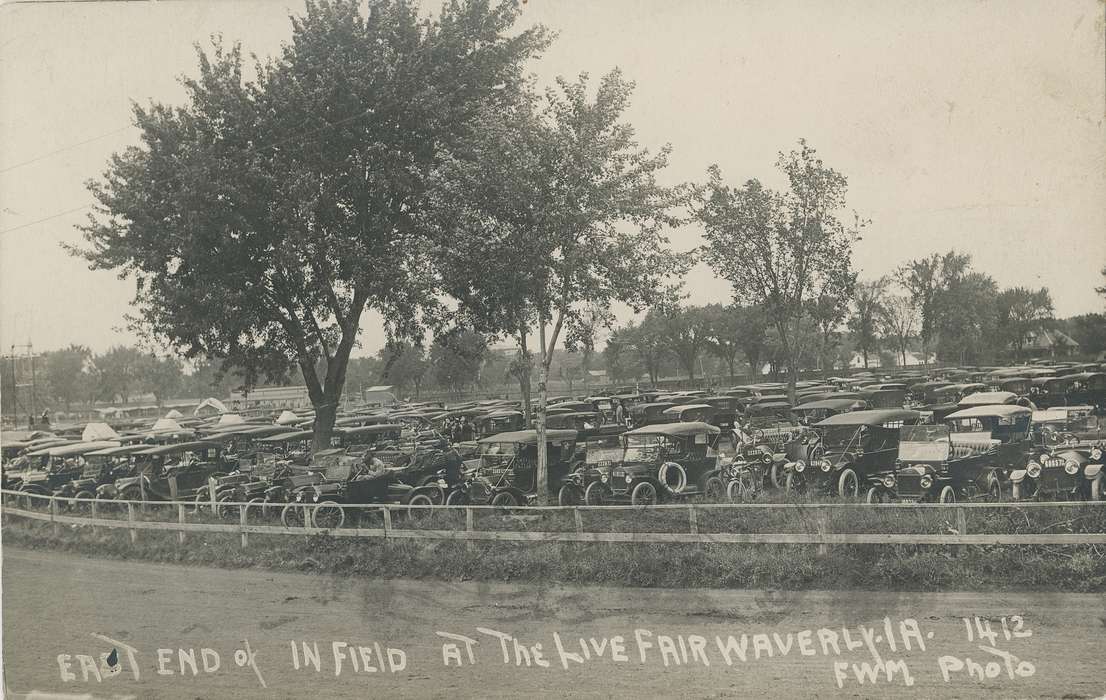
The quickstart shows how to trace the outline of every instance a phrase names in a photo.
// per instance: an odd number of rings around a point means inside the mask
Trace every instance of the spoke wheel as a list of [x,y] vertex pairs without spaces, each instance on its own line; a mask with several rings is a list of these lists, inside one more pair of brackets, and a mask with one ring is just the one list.
[[339,504],[333,501],[324,501],[316,506],[312,511],[311,517],[313,526],[322,529],[336,529],[341,527],[345,521],[345,511]]
[[643,481],[637,484],[633,489],[631,493],[631,504],[641,506],[653,505],[657,503],[657,489],[651,482]]

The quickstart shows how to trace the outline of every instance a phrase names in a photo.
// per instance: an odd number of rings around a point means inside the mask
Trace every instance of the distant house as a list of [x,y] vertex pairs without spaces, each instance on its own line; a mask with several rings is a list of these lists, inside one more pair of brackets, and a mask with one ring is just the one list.
[[[899,364],[902,358],[898,352],[893,353],[896,361],[895,366],[909,367],[916,366],[921,366],[935,363],[935,355],[930,353],[928,359],[921,352],[907,351],[905,354],[905,364]],[[848,366],[853,369],[864,369],[864,364],[863,355],[857,352],[853,354]],[[880,353],[869,353],[868,364],[869,369],[882,367]]]
[[362,396],[362,400],[369,406],[394,406],[397,402],[397,398],[393,391],[395,386],[391,385],[375,385],[365,389]]
[[1068,335],[1059,330],[1042,330],[1028,332],[1026,342],[1022,350],[1023,354],[1029,356],[1054,357],[1067,357],[1078,353],[1080,348],[1079,343]]

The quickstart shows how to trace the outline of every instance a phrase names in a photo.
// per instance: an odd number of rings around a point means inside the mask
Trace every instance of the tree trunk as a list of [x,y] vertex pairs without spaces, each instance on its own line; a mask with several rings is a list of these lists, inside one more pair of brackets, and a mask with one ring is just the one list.
[[328,401],[324,401],[314,405],[315,415],[313,426],[313,450],[316,452],[330,448],[330,441],[336,419],[337,409],[337,403]]
[[528,426],[533,418],[533,413],[531,408],[530,355],[527,345],[527,336],[526,329],[523,325],[519,330],[519,345],[518,356],[520,361],[524,366],[520,367],[520,371],[515,375],[519,384],[524,421]]
[[546,413],[548,369],[547,356],[552,354],[547,352],[545,325],[544,319],[539,319],[539,349],[540,355],[538,389],[538,407],[535,425],[536,432],[537,464],[535,482],[537,501],[540,506],[548,502],[548,455],[546,447]]

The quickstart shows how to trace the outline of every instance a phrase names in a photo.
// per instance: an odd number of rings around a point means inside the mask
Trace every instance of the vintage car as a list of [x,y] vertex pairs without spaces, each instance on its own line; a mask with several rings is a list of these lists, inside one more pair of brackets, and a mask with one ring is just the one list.
[[676,405],[675,403],[664,401],[655,401],[646,403],[639,404],[631,408],[631,421],[633,426],[638,427],[666,422],[668,420],[663,411]]
[[922,413],[924,419],[936,424],[942,422],[946,416],[958,409],[960,401],[968,395],[986,390],[986,386],[980,383],[969,383],[967,384],[951,384],[933,389],[927,392],[928,403],[912,408]]
[[1067,405],[1071,402],[1068,395],[1075,380],[1070,376],[1046,376],[1033,378],[1028,397],[1038,408],[1044,409]]
[[1057,497],[1066,500],[1103,500],[1103,450],[1101,446],[1082,445],[1074,447],[1065,447],[1042,452],[1029,460],[1024,470],[1015,470],[1010,475],[1013,501],[1033,498]]
[[1035,443],[1040,449],[1054,449],[1058,447],[1073,447],[1083,444],[1088,444],[1101,446],[1106,445],[1106,428],[1101,426],[1092,406],[1087,405],[1059,406],[1033,412],[1033,435]]
[[[83,455],[84,463],[78,476],[55,489],[53,495],[60,497],[75,499],[94,499],[98,487],[128,476],[134,470],[134,461],[131,455],[149,448],[147,444],[131,444],[106,448],[88,452]],[[74,501],[69,504],[72,509],[86,509],[88,504]]]
[[146,500],[172,501],[191,500],[200,505],[209,500],[208,479],[223,477],[233,467],[222,460],[221,443],[210,441],[193,441],[152,447],[132,453],[135,464],[135,475],[119,479],[112,483],[99,486],[96,490],[96,499],[101,500],[139,501]]
[[671,422],[699,422],[712,423],[717,411],[715,407],[711,405],[703,403],[690,403],[692,404],[678,405],[665,410],[663,414]]
[[647,426],[630,431],[621,436],[623,450],[618,464],[612,469],[609,485],[603,496],[604,502],[628,502],[634,505],[650,505],[660,501],[704,495],[713,500],[720,500],[725,494],[725,485],[719,475],[719,457],[716,451],[716,444],[721,431],[715,426],[700,422],[682,422]]
[[1067,397],[1068,404],[1086,404],[1094,406],[1100,410],[1106,408],[1106,373],[1094,371],[1087,371],[1071,375],[1067,378],[1072,382]]
[[817,423],[813,427],[817,437],[806,458],[786,463],[784,488],[788,491],[810,491],[835,494],[842,497],[857,497],[861,484],[866,484],[872,475],[892,471],[897,454],[900,429],[905,425],[915,425],[921,421],[920,412],[901,409],[879,409],[840,413]]
[[287,461],[294,464],[306,465],[309,461],[312,450],[314,434],[312,430],[295,430],[266,437],[256,440],[256,446],[257,452],[254,465],[258,467],[277,461]]
[[[448,494],[446,502],[450,505],[473,504],[479,505],[514,506],[532,503],[537,494],[537,430],[524,430],[490,436],[479,441],[480,453],[478,462],[466,479]],[[577,434],[575,430],[546,429],[547,483],[551,491],[559,491],[565,477],[572,469],[576,448]]]
[[477,440],[497,433],[521,430],[526,427],[523,412],[516,410],[498,409],[478,418],[474,422],[475,428],[474,435]]
[[857,398],[829,398],[803,403],[790,410],[802,425],[810,425],[836,414],[858,410],[865,410],[868,406],[864,400]]
[[1004,481],[1013,470],[1025,467],[1031,446],[1030,425],[1032,411],[1024,407],[1004,404],[975,406],[952,413],[941,426],[929,424],[905,426],[901,429],[898,458],[893,471],[872,476],[867,494],[868,503],[893,499],[950,502],[978,499],[1001,500]]
[[[117,447],[121,444],[116,441],[83,441],[37,449],[26,454],[28,469],[9,477],[10,488],[26,493],[49,496],[59,487],[81,475],[85,454],[111,447]],[[23,503],[28,506],[35,505],[45,505],[46,501],[38,499],[23,499]]]
[[929,404],[938,402],[934,392],[945,387],[951,386],[952,382],[941,380],[932,380],[930,381],[918,382],[908,387],[907,400],[905,406],[912,409]]
[[738,415],[744,413],[745,403],[737,397],[724,395],[716,395],[703,398],[702,403],[712,406],[715,410],[713,418],[707,421],[722,429],[726,429],[732,427]]
[[1012,393],[1020,397],[1029,395],[1032,384],[1032,380],[1026,377],[1005,375],[996,378],[992,377],[987,383],[989,391],[999,391]]
[[878,388],[868,387],[862,388],[857,392],[859,396],[866,404],[869,409],[879,409],[883,408],[892,409],[902,408],[906,402],[907,392],[905,386],[898,384],[875,385]]
[[407,504],[414,490],[410,485],[401,483],[393,470],[387,469],[377,472],[369,472],[360,456],[336,455],[328,464],[322,478],[314,483],[296,488],[281,514],[281,521],[287,527],[302,525],[304,518],[309,516],[312,526],[325,529],[341,528],[349,518],[357,523],[364,521],[369,513],[363,509],[347,508],[352,505],[389,504]]
[[558,495],[558,503],[563,506],[584,504],[589,505],[602,505],[609,486],[610,473],[619,462],[622,454],[620,433],[578,440],[573,471],[564,477]]

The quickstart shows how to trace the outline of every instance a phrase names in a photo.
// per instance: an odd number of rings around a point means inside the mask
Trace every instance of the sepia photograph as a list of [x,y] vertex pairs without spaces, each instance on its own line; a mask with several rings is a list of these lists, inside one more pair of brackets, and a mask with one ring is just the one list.
[[1093,0],[0,0],[0,697],[24,700],[259,698],[1106,698],[1106,3]]

